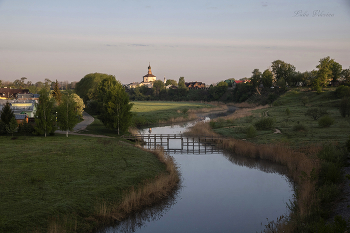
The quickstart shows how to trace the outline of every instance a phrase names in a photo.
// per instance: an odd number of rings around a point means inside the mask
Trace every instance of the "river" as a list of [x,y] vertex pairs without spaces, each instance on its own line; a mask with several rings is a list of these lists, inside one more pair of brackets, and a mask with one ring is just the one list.
[[[170,197],[162,203],[152,208],[147,209],[141,213],[137,213],[128,219],[111,227],[104,228],[100,233],[125,232],[151,233],[160,232],[188,233],[223,232],[262,232],[268,222],[276,219],[282,215],[287,215],[289,211],[286,204],[293,199],[293,185],[285,174],[287,168],[266,161],[250,159],[225,153],[214,148],[197,148],[193,150],[181,150],[181,142],[177,140],[170,140],[169,148],[175,149],[170,153],[174,158],[180,170],[182,181],[179,189]],[[187,123],[182,125],[165,126],[152,128],[151,134],[182,134],[192,123]],[[142,134],[150,134],[149,129],[141,131]]]

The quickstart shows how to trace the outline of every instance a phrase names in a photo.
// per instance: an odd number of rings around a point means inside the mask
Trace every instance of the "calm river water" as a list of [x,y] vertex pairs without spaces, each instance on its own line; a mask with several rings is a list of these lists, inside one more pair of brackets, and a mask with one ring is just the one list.
[[[178,151],[174,153],[170,153],[174,158],[180,170],[182,178],[181,186],[177,192],[163,203],[138,214],[112,227],[106,228],[99,232],[109,233],[116,232],[137,232],[141,233],[170,232],[178,233],[233,232],[260,232],[264,230],[267,223],[289,212],[286,205],[293,197],[293,186],[284,174],[285,167],[260,160],[258,161],[216,151],[212,152],[208,147],[206,153],[202,153],[206,150],[201,149],[201,153],[190,151]],[[168,126],[153,128],[151,134],[179,134],[184,132],[192,123],[182,125]],[[170,140],[170,148],[181,149],[180,140]],[[140,133],[149,134],[148,129]]]

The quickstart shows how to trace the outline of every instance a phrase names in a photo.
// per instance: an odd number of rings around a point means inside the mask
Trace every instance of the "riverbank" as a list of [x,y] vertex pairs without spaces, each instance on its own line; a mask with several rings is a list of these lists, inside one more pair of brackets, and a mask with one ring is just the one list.
[[[342,119],[336,105],[339,100],[332,98],[332,92],[328,91],[320,95],[312,92],[302,92],[293,90],[277,100],[277,104],[269,108],[263,107],[240,110],[229,116],[214,120],[209,123],[202,123],[195,126],[187,134],[193,135],[222,136],[226,139],[218,141],[221,147],[233,153],[253,158],[263,159],[282,164],[288,167],[289,175],[294,181],[296,185],[296,199],[288,205],[292,211],[290,215],[268,225],[267,232],[331,232],[336,229],[341,230],[332,232],[344,232],[347,228],[346,221],[337,217],[334,224],[326,224],[326,219],[330,218],[330,210],[335,208],[333,204],[341,192],[340,187],[343,180],[341,170],[346,164],[347,153],[344,148],[344,143],[348,137],[347,119]],[[318,126],[304,115],[308,107],[321,106],[328,106],[328,111],[337,122],[335,126],[325,129]],[[255,123],[268,118],[272,119],[273,126],[263,130],[255,128]],[[293,124],[308,125],[302,132],[293,130]],[[309,101],[306,107],[301,102],[302,96],[308,96]],[[333,129],[341,126],[347,129]],[[281,133],[275,134],[277,128]],[[324,132],[328,132],[327,138]]]
[[[162,157],[160,152],[155,154],[141,149],[115,138],[100,138],[71,135],[67,138],[63,135],[57,135],[53,137],[19,137],[15,140],[11,140],[11,137],[1,136],[0,141],[1,152],[0,157],[1,196],[0,211],[0,232],[90,232],[98,226],[115,217],[122,218],[124,214],[134,210],[130,206],[138,208],[144,204],[149,205],[150,201],[133,201],[126,202],[133,194],[129,191],[133,189],[137,193],[141,191],[143,196],[148,196],[152,201],[156,201],[176,186],[178,178],[175,167],[171,168],[172,158]],[[151,193],[160,193],[153,186],[163,190],[165,185],[169,190],[159,196]],[[146,184],[148,194],[144,195],[145,190],[140,188],[140,184]],[[108,218],[106,213],[113,213]]]

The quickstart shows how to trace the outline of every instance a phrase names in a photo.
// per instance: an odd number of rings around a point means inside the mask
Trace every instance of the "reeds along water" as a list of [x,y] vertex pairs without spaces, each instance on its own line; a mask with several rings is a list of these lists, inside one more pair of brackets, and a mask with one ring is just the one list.
[[[320,168],[320,161],[314,156],[321,148],[316,146],[305,148],[299,151],[294,150],[285,144],[270,144],[258,145],[247,141],[239,140],[232,138],[224,138],[221,140],[217,140],[216,143],[223,149],[231,153],[248,157],[267,160],[284,165],[288,168],[288,176],[296,183],[296,193],[297,197],[296,202],[299,211],[298,213],[301,217],[309,215],[311,212],[311,208],[317,203],[318,199],[315,195],[315,180],[311,177],[317,174]],[[212,131],[209,124],[201,122],[192,127],[192,128],[184,134],[194,136],[202,135],[200,136],[211,136],[218,137],[219,135]]]
[[166,169],[167,173],[162,175],[158,176],[156,180],[147,182],[139,187],[133,188],[126,194],[126,196],[122,202],[116,206],[108,207],[102,204],[100,206],[96,213],[96,217],[105,221],[111,220],[115,219],[120,221],[126,218],[130,214],[140,210],[145,207],[150,206],[157,203],[161,200],[168,196],[176,187],[180,181],[178,169],[177,168],[172,157],[164,153],[164,151],[160,147],[155,150],[151,152],[156,155],[160,161],[166,165]]

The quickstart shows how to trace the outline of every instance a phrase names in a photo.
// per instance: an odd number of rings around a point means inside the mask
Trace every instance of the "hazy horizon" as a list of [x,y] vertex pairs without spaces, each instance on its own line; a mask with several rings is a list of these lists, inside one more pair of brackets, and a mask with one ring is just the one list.
[[160,81],[164,78],[178,80],[182,75],[186,81],[200,81],[209,84],[230,78],[238,79],[251,76],[254,68],[263,71],[269,67],[274,60],[282,60],[295,66],[297,71],[315,70],[320,59],[329,56],[342,65],[344,69],[350,67],[350,1],[346,0],[308,0],[263,1],[249,0],[244,2],[232,0],[206,1],[142,1],[138,0],[68,1],[51,2],[40,0],[27,1],[23,0],[14,1],[0,0],[0,80],[11,81],[25,77],[34,83],[46,79],[64,81],[78,81],[89,73],[104,73],[113,75],[122,83],[141,82],[150,61],[153,73]]

